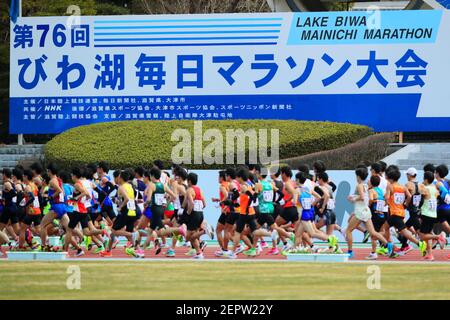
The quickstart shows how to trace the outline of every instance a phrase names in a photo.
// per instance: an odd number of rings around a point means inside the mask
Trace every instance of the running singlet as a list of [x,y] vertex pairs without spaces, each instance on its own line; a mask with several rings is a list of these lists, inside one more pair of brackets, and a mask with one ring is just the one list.
[[439,188],[440,194],[438,200],[438,205],[437,209],[442,210],[450,210],[450,191],[449,182],[446,180],[441,180],[442,185]]
[[101,205],[101,206],[105,206],[112,207],[113,205],[111,198],[110,199],[109,195],[113,190],[110,183],[111,182],[111,178],[107,175],[103,176],[108,180],[109,183],[105,183],[102,187],[101,182],[99,187],[105,194],[100,193],[98,199]]
[[[55,190],[49,186],[48,191],[48,196],[50,200],[49,201],[51,205],[62,204],[64,204],[64,194],[63,192],[59,193],[57,197],[54,196],[55,192]],[[62,181],[60,178],[57,178],[57,181],[59,186],[63,191],[63,186]]]
[[155,185],[155,190],[152,194],[152,205],[155,206],[161,207],[166,204],[165,193],[164,187],[163,183],[159,182],[156,182]]
[[312,221],[314,216],[313,197],[311,193],[309,188],[306,186],[302,186],[304,187],[300,187],[300,192],[299,196],[298,201],[302,208],[302,213],[301,220],[306,221]]
[[[79,213],[86,214],[91,206],[91,200],[84,195],[80,197],[79,197],[77,201],[76,202],[75,211]],[[78,181],[77,183],[78,185],[86,187],[86,185],[84,182]]]
[[240,193],[239,199],[240,209],[239,213],[242,215],[253,215],[255,214],[255,210],[254,209],[251,205],[251,200],[249,196],[250,195]]
[[[283,187],[283,191],[282,191],[284,195],[283,199],[284,201],[283,208],[287,208],[295,206],[294,205],[292,199],[292,195],[289,194],[286,190],[285,185],[287,184],[284,184]],[[289,183],[291,182],[286,182]]]
[[[29,205],[28,214],[33,215],[40,215],[41,213],[40,205],[39,200],[39,191],[37,187],[34,183],[30,183],[29,186],[33,195],[34,199],[32,203]],[[27,204],[30,199],[28,195],[25,195],[26,200]]]
[[385,201],[384,194],[383,190],[378,186],[379,187],[374,187],[373,189],[376,193],[377,197],[372,204],[371,208],[372,212],[372,213],[376,213],[379,217],[383,218],[384,216]]
[[409,213],[412,214],[418,214],[422,203],[422,196],[419,191],[418,182],[414,181],[414,192],[412,196],[412,199],[407,209],[408,209]]
[[437,190],[435,186],[433,185],[429,185],[424,187],[429,191],[430,195],[430,199],[425,199],[421,208],[421,214],[428,217],[433,218],[437,218]]
[[265,180],[261,180],[260,182],[262,186],[262,190],[258,196],[259,204],[259,209],[260,213],[266,213],[270,214],[274,212],[274,206],[273,201],[274,195],[273,188],[271,183]]
[[[219,198],[220,202],[222,202],[226,200],[225,196],[222,192],[220,187],[219,189]],[[229,207],[223,204],[220,204],[220,206],[222,210],[222,212],[227,213],[230,211]],[[222,187],[228,192],[229,191],[228,184],[227,182],[223,182],[219,185]]]
[[195,194],[193,201],[194,203],[193,211],[198,212],[203,212],[203,199],[202,197],[200,188],[197,186],[192,186],[193,189]]
[[398,216],[404,218],[405,216],[405,210],[404,203],[406,198],[405,187],[401,185],[397,184],[393,184],[393,191],[388,200],[388,204],[390,212],[390,215]]
[[[239,195],[237,199],[233,199],[233,192],[229,192],[228,195],[229,200],[231,200],[233,204],[239,204]],[[240,206],[234,206],[234,205],[229,207],[231,212],[232,211],[238,213],[240,212]],[[237,180],[233,180],[234,185],[238,187],[235,188],[240,195],[240,191],[241,187],[238,181]],[[231,191],[233,191],[232,189]]]
[[64,193],[66,197],[66,208],[68,213],[72,213],[72,212],[76,211],[76,206],[77,202],[73,199],[74,188],[72,185],[68,184],[63,184],[63,187]]
[[126,206],[122,209],[122,213],[127,215],[128,216],[136,216],[136,205],[135,201],[134,190],[132,186],[128,183],[123,184],[123,188],[125,192],[128,199],[129,199]]

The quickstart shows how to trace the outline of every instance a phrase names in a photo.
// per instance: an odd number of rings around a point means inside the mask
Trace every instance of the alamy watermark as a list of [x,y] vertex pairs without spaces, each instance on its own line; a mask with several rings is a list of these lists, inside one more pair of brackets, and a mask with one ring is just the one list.
[[66,280],[66,288],[69,290],[80,290],[81,288],[81,271],[79,266],[77,265],[69,265],[67,268],[66,272],[68,276]]
[[211,129],[203,130],[203,126],[202,121],[195,121],[193,127],[193,134],[187,129],[177,129],[172,132],[171,140],[178,143],[172,149],[171,157],[173,163],[178,164],[241,164],[250,163],[254,164],[258,163],[273,167],[278,163],[279,157],[279,129],[259,129],[248,128],[226,129],[224,135],[220,129]]
[[367,273],[368,275],[366,284],[368,289],[371,290],[380,290],[381,288],[381,270],[379,266],[375,265],[371,265],[367,267]]

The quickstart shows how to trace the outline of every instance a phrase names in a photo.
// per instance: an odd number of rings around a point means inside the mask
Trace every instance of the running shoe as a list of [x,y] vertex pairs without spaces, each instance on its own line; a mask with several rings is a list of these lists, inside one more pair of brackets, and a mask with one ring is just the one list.
[[200,247],[203,252],[206,248],[207,246],[207,243],[204,241],[201,241],[200,243]]
[[430,261],[434,261],[434,256],[432,254],[428,254],[424,256],[423,260]]
[[362,241],[363,243],[367,243],[368,239],[369,241],[370,234],[367,230],[365,231],[364,232],[364,236]]
[[279,250],[277,248],[273,248],[271,249],[265,254],[270,255],[277,255],[279,254]]
[[412,250],[414,249],[409,245],[408,245],[405,247],[401,248],[399,253],[402,255],[405,255]]
[[102,257],[112,257],[112,255],[111,251],[106,251],[107,250],[100,252],[99,256],[100,255]]
[[441,232],[439,236],[438,242],[441,249],[441,250],[445,248],[445,246],[447,243],[446,234],[445,232]]
[[84,242],[85,246],[89,251],[92,248],[91,243],[92,240],[91,237],[87,236],[84,236]]
[[422,256],[425,256],[427,247],[427,245],[425,241],[419,241],[419,249],[420,251]]
[[205,232],[206,231],[212,241],[214,238],[214,230],[211,225],[207,222],[205,221],[206,228]]
[[137,257],[137,255],[134,249],[135,248],[130,247],[125,249],[125,253],[130,256]]
[[376,253],[381,255],[386,256],[390,253],[389,252],[388,248],[380,247],[379,246],[376,250]]
[[284,245],[283,244],[281,251],[283,252],[288,250],[292,247],[288,244]]
[[187,256],[194,256],[196,254],[196,250],[192,248],[186,253],[184,254]]
[[145,253],[143,249],[137,249],[139,250],[135,250],[136,256],[139,258],[143,258],[145,257]]
[[251,248],[249,249],[244,251],[243,253],[244,255],[253,257],[257,255],[257,250],[255,248]]
[[245,250],[244,246],[240,245],[239,247],[235,249],[234,254],[238,255],[239,254],[245,251]]
[[175,251],[172,249],[168,249],[166,253],[166,256],[169,257],[175,257]]
[[75,255],[77,257],[83,256],[85,254],[83,250],[79,249]]
[[183,247],[189,247],[190,246],[190,242],[188,241],[186,241],[183,243]]
[[233,252],[229,250],[228,251],[224,251],[224,253],[223,257],[225,257],[231,259],[236,259],[237,257],[237,255]]
[[214,254],[216,257],[220,257],[224,256],[224,251],[221,249],[217,250],[216,250]]
[[268,244],[263,240],[260,242],[260,246],[262,250],[263,249],[268,248]]
[[199,253],[194,255],[193,258],[194,259],[204,259],[204,256],[202,252]]
[[367,260],[377,260],[378,256],[377,253],[371,253],[366,257],[364,258]]
[[94,250],[95,255],[96,254],[99,254],[101,252],[105,250],[106,249],[102,246],[98,247]]
[[354,258],[354,253],[355,252],[351,251],[346,253],[348,253],[348,258],[350,259]]
[[295,244],[295,235],[292,231],[290,234],[290,241],[293,243],[291,244]]
[[394,251],[394,246],[392,242],[388,242],[386,247],[387,251],[388,256],[389,255],[393,255],[392,254]]

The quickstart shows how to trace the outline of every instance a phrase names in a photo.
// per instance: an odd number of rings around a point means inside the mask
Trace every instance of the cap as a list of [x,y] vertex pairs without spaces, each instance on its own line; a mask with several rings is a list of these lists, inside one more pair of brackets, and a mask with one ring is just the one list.
[[411,167],[412,168],[408,168],[406,172],[406,174],[412,176],[416,176],[417,174],[417,170],[415,168]]

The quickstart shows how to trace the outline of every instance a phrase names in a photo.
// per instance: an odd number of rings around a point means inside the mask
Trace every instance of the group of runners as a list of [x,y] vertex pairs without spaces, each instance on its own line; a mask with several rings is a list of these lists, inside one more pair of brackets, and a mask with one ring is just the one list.
[[[179,245],[191,247],[186,255],[201,260],[207,244],[204,235],[212,239],[216,236],[220,248],[215,252],[216,257],[235,258],[240,254],[251,257],[263,254],[272,255],[292,253],[342,253],[335,233],[339,232],[346,238],[349,257],[353,258],[353,233],[357,231],[364,233],[364,241],[372,240],[372,251],[365,259],[377,259],[380,254],[394,258],[412,250],[411,244],[417,245],[425,260],[433,260],[433,249],[437,246],[444,248],[447,242],[446,234],[450,233],[450,201],[448,169],[445,165],[425,165],[423,179],[419,183],[416,169],[411,168],[406,171],[408,181],[406,185],[399,184],[400,170],[395,166],[387,167],[385,163],[362,164],[355,169],[357,185],[354,194],[347,199],[355,205],[344,231],[337,223],[335,211],[335,193],[337,186],[330,180],[323,161],[314,162],[312,175],[307,165],[300,165],[295,176],[289,166],[283,166],[275,170],[255,165],[240,166],[220,171],[218,176],[219,197],[210,199],[216,205],[219,217],[214,231],[203,215],[207,202],[198,183],[198,175],[178,165],[172,165],[170,171],[165,171],[162,161],[156,159],[152,168],[145,169],[141,167],[116,171],[110,176],[107,162],[74,168],[69,171],[59,170],[55,164],[49,164],[45,171],[39,163],[35,163],[28,169],[18,166],[12,170],[3,169],[3,187],[0,205],[0,244],[8,244],[14,250],[56,250],[48,241],[49,236],[59,236],[63,244],[59,250],[76,250],[76,256],[84,255],[84,250],[91,250],[103,257],[110,257],[120,238],[126,238],[125,253],[136,258],[143,258],[150,247],[158,255],[164,249],[167,257],[174,257]],[[402,247],[394,246],[394,237],[398,238]],[[410,216],[405,223],[406,210]]]

